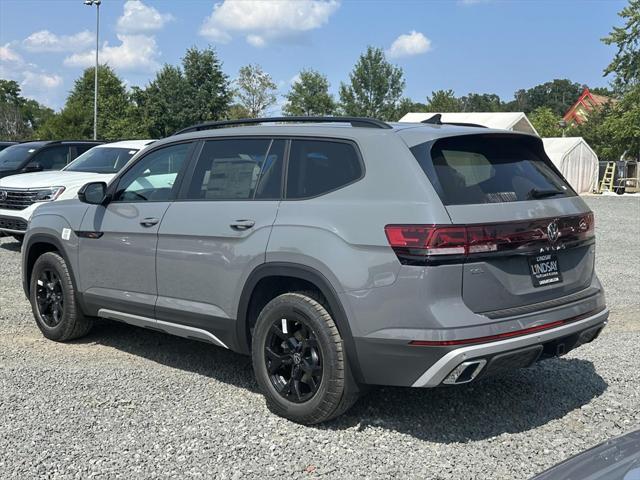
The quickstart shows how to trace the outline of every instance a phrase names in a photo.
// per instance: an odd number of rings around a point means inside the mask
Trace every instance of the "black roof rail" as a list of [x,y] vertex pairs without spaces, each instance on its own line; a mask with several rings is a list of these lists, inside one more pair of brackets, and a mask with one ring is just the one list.
[[441,125],[446,125],[463,126],[468,127],[489,128],[479,124],[459,122],[442,122],[441,117],[442,119],[442,114],[436,114],[431,117],[420,122],[424,124]]
[[232,126],[249,125],[267,123],[348,123],[353,127],[357,127],[387,129],[393,129],[390,125],[380,120],[363,117],[348,117],[296,116],[286,116],[284,117],[250,118],[235,120],[230,120],[206,122],[190,126],[175,132],[173,135]]

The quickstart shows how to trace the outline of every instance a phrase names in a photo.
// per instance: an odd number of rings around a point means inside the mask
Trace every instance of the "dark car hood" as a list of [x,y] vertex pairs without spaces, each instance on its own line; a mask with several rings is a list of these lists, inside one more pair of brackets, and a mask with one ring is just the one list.
[[608,440],[565,461],[536,476],[532,480],[640,480],[640,429],[628,434]]

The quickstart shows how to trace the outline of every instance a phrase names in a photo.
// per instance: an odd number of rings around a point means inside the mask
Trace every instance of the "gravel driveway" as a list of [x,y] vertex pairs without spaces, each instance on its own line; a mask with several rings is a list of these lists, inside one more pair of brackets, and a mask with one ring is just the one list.
[[37,329],[20,287],[19,246],[12,239],[0,239],[0,478],[286,478],[335,478],[524,479],[602,440],[640,427],[640,197],[587,197],[587,201],[595,212],[598,238],[597,262],[612,312],[611,323],[598,340],[563,357],[471,386],[434,390],[374,389],[343,417],[320,427],[302,427],[270,414],[256,388],[248,358],[215,347],[117,323],[101,321],[88,338],[67,345],[44,340]]

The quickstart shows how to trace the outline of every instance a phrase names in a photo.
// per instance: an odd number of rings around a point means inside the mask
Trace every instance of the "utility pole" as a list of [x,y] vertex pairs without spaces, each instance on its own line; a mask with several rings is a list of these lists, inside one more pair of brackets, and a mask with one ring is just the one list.
[[96,12],[96,45],[95,60],[94,83],[94,108],[93,131],[93,139],[97,141],[97,109],[98,87],[98,77],[99,55],[99,11],[101,0],[84,0],[84,4],[88,6],[93,6],[94,4],[97,8]]

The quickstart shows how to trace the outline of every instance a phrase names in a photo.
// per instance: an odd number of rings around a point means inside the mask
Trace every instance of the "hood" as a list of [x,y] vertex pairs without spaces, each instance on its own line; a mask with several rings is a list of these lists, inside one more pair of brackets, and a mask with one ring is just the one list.
[[103,181],[107,182],[115,175],[111,174],[103,174],[87,172],[59,171],[47,171],[45,172],[38,172],[13,175],[0,179],[0,188],[12,188],[27,189],[40,188],[52,186],[68,186],[87,183],[94,181]]

